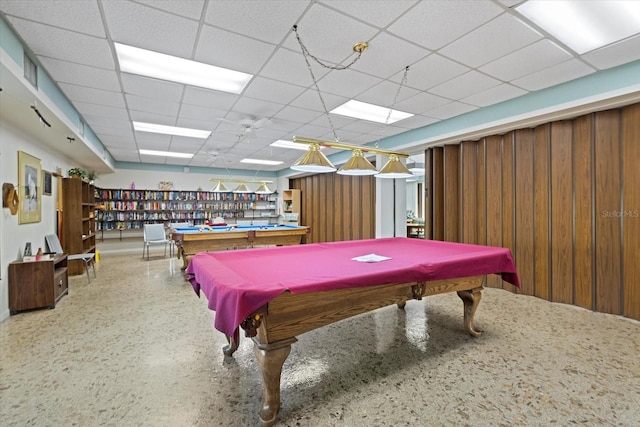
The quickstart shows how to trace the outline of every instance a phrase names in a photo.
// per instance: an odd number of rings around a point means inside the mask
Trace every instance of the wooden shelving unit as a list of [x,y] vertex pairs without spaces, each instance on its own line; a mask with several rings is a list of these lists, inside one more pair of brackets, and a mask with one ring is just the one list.
[[8,272],[9,278],[9,308],[12,315],[20,311],[39,308],[54,308],[59,299],[68,292],[68,271],[66,254],[57,254],[53,259],[49,260],[24,262],[16,261],[9,264]]
[[[62,187],[62,232],[60,233],[61,241],[65,254],[94,253],[96,248],[95,187],[79,178],[63,178]],[[85,273],[83,260],[74,260],[68,262],[69,275],[76,275]]]
[[283,191],[283,197],[282,195],[283,203],[283,209],[284,213],[300,213],[301,201],[301,194],[300,190],[296,189],[289,189]]

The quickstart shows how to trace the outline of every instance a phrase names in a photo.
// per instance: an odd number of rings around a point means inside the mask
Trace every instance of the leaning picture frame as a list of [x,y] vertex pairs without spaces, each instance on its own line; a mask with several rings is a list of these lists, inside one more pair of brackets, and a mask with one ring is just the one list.
[[52,173],[44,170],[42,172],[43,185],[42,188],[42,194],[44,195],[51,196],[52,194]]
[[41,164],[40,159],[18,150],[18,173],[19,197],[18,224],[33,223],[41,222],[41,195],[42,181]]

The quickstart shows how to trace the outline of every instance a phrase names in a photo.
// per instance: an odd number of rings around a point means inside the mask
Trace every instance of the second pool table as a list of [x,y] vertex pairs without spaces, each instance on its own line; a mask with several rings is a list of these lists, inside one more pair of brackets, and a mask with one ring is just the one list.
[[309,233],[309,227],[293,225],[268,224],[270,225],[237,225],[188,227],[171,230],[171,237],[177,248],[177,257],[183,259],[183,270],[186,268],[192,256],[197,253],[218,250],[244,248],[250,248],[260,246],[274,246],[297,245],[302,243],[302,239]]

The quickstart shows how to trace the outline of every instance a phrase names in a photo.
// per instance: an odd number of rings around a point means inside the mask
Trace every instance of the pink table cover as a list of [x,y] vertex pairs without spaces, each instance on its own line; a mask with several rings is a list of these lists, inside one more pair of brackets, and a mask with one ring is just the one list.
[[[208,299],[208,307],[216,312],[214,325],[216,329],[230,336],[246,317],[285,291],[300,293],[407,282],[439,280],[489,274],[500,274],[503,279],[519,287],[519,281],[511,253],[505,248],[398,237],[251,249],[197,253],[185,270],[198,297],[202,291]],[[385,256],[392,259],[379,262],[357,262],[351,258],[369,254]]]

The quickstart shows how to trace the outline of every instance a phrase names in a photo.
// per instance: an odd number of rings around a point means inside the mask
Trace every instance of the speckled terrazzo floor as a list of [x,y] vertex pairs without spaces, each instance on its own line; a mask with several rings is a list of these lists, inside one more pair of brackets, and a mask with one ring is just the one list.
[[[476,325],[486,333],[474,339],[462,331],[462,301],[453,293],[407,303],[406,311],[388,307],[300,336],[283,368],[282,407],[277,426],[547,426],[551,425],[640,426],[640,323],[616,316],[596,313],[494,289],[486,289],[476,317]],[[205,299],[198,299],[181,273],[178,262],[160,257],[144,262],[139,254],[105,255],[98,266],[98,278],[87,284],[86,276],[70,277],[70,292],[54,309],[20,313],[0,323],[0,426],[258,426],[261,401],[261,382],[250,339],[244,339],[233,358],[225,358],[221,351],[226,339],[211,327],[214,314],[207,309]]]

